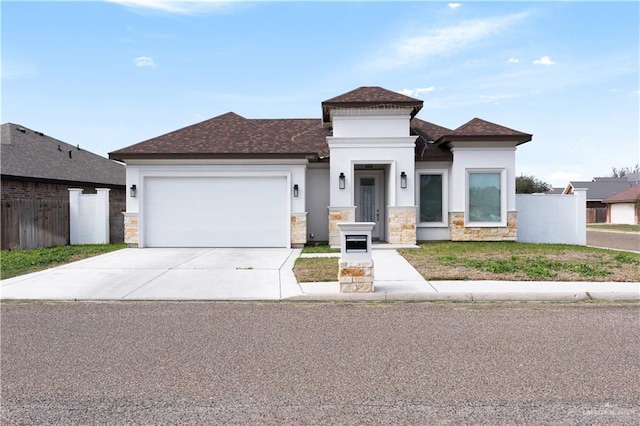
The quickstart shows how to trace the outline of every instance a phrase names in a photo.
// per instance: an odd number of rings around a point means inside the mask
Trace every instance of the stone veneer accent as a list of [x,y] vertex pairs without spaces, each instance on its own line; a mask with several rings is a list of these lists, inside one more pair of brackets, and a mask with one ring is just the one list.
[[130,247],[138,247],[139,241],[139,226],[138,213],[131,213],[123,212],[124,218],[124,242]]
[[507,212],[507,226],[489,227],[465,227],[465,216],[463,212],[449,212],[449,221],[451,241],[517,241],[517,212]]
[[300,247],[304,246],[307,242],[307,212],[300,213],[291,213],[291,243],[293,247]]
[[388,207],[388,243],[393,244],[412,245],[416,245],[416,207]]
[[340,292],[353,293],[357,293],[374,292],[374,275],[373,271],[374,263],[373,261],[345,261],[339,260],[339,274]]
[[341,222],[355,222],[355,207],[328,207],[329,211],[329,242],[330,246],[341,246],[341,232],[337,224]]

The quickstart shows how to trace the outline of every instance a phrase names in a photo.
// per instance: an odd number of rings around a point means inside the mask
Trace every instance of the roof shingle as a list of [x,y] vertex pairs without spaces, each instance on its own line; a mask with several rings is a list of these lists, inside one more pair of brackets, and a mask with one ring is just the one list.
[[1,126],[1,172],[3,176],[13,176],[23,178],[32,178],[103,185],[125,185],[125,166],[80,148],[19,125],[11,123],[6,123]]

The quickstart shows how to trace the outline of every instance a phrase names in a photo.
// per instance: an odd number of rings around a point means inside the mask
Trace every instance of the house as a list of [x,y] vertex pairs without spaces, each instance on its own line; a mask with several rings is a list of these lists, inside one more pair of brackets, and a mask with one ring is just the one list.
[[[16,227],[12,227],[9,221],[19,221],[20,209],[16,203],[20,200],[48,200],[69,201],[69,188],[82,188],[87,193],[95,193],[95,188],[109,188],[113,221],[112,242],[122,241],[123,228],[122,211],[125,200],[125,166],[121,164],[56,139],[18,124],[6,123],[1,126],[0,140],[1,174],[1,199],[3,208],[2,223],[2,248],[27,248],[24,243],[17,243],[20,235],[10,238],[9,233],[21,234]],[[68,222],[65,229],[60,231],[62,240],[54,239],[58,243],[68,243]],[[14,206],[17,212],[13,215],[4,210]],[[66,207],[65,217],[68,218],[68,207]],[[44,228],[37,232],[50,232]],[[23,217],[24,221],[28,222],[33,220]],[[50,202],[47,206],[54,206]]]
[[636,224],[640,223],[638,219],[640,215],[640,183],[636,183],[636,184],[603,200],[603,202],[607,207],[607,222],[614,224]]
[[340,245],[339,222],[360,221],[375,222],[372,238],[392,244],[409,245],[428,240],[517,240],[517,215],[515,203],[515,154],[517,146],[531,140],[531,135],[476,118],[453,130],[416,118],[424,101],[378,87],[361,87],[322,102],[320,119],[248,119],[231,112],[110,153],[109,158],[126,162],[128,195],[125,217],[125,243],[141,247],[194,246],[283,247],[328,242],[332,245]]
[[602,223],[606,222],[606,217],[607,205],[604,200],[613,195],[628,188],[634,184],[640,182],[640,173],[634,173],[621,177],[596,177],[589,181],[571,181],[561,194],[573,194],[574,188],[583,188],[587,189],[587,223]]

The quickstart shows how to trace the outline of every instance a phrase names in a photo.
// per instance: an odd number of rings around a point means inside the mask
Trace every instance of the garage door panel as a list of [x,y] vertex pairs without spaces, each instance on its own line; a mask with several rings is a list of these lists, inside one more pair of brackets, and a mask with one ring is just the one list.
[[146,180],[145,184],[144,237],[146,247],[288,247],[289,219],[287,181],[285,177],[219,177],[203,178],[199,177],[169,178],[153,177]]

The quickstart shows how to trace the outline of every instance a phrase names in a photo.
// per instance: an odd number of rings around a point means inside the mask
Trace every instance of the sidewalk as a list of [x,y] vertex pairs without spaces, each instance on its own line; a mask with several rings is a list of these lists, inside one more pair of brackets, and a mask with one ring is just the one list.
[[[640,283],[636,282],[627,283],[613,282],[576,282],[526,281],[522,282],[508,281],[427,281],[395,250],[381,250],[372,251],[375,280],[373,293],[339,293],[339,282],[311,283],[300,283],[303,295],[291,297],[288,300],[410,301],[437,301],[441,300],[456,301],[584,301],[589,300],[612,301],[640,301]],[[339,253],[327,256],[339,257]]]

